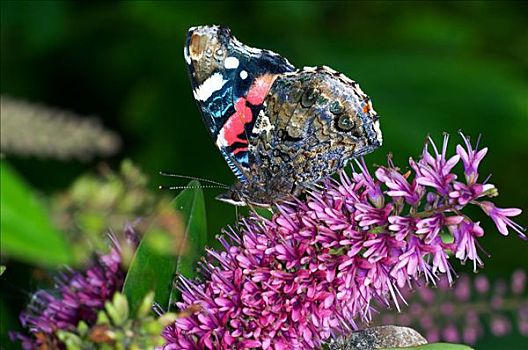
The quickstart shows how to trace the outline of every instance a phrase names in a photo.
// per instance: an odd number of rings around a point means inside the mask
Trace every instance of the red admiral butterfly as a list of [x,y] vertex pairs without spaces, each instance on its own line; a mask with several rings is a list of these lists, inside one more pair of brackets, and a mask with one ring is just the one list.
[[312,68],[295,69],[286,59],[271,51],[252,48],[241,43],[232,36],[229,29],[221,26],[203,26],[189,29],[184,50],[184,55],[192,85],[193,93],[202,113],[203,119],[217,146],[239,181],[226,194],[219,196],[220,200],[237,205],[251,204],[266,206],[292,195],[299,195],[304,187],[343,168],[349,160],[372,151],[381,146],[382,138],[377,114],[373,109],[370,99],[353,80],[325,66]]

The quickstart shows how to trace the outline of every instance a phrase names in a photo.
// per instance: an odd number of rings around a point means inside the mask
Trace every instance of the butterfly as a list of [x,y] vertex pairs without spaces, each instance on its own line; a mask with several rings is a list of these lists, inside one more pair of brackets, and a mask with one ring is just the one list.
[[354,81],[326,66],[297,69],[285,58],[269,50],[252,48],[241,43],[232,35],[230,29],[222,26],[202,26],[189,28],[184,49],[184,55],[195,99],[201,112],[203,120],[217,147],[238,180],[228,191],[216,198],[235,205],[268,206],[292,196],[298,196],[309,185],[340,170],[352,159],[368,153],[381,146],[382,138],[378,116],[374,110],[370,99]]

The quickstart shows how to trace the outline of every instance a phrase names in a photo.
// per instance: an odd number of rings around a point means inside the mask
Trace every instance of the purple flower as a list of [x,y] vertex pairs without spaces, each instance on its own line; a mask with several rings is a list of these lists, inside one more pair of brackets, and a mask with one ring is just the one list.
[[[115,292],[121,290],[124,280],[124,272],[121,266],[121,257],[119,243],[112,235],[113,247],[107,255],[95,255],[92,264],[82,271],[78,271],[68,268],[55,278],[55,287],[51,290],[41,290],[36,292],[25,311],[21,313],[20,320],[27,333],[11,333],[12,341],[20,341],[24,350],[51,349],[66,349],[65,345],[57,338],[56,331],[61,330],[73,331],[80,321],[84,321],[89,325],[95,324],[98,311],[104,308],[105,302],[111,299]],[[126,227],[125,234],[133,236],[131,227]]]
[[[341,171],[338,180],[325,180],[311,189],[304,199],[292,199],[289,203],[278,204],[272,219],[265,219],[255,214],[237,225],[237,231],[230,229],[219,239],[224,249],[220,251],[210,250],[202,268],[202,278],[194,281],[181,277],[180,286],[183,300],[177,306],[182,310],[197,310],[165,329],[164,336],[167,342],[163,349],[242,349],[254,347],[265,349],[311,349],[319,346],[331,337],[349,333],[360,322],[370,320],[375,306],[398,306],[404,297],[401,290],[425,281],[436,284],[442,275],[449,285],[454,281],[453,268],[449,261],[450,254],[462,261],[472,260],[475,269],[483,263],[477,254],[477,241],[484,233],[481,227],[461,211],[468,205],[490,206],[477,201],[494,185],[477,183],[477,168],[485,153],[471,148],[467,138],[461,135],[468,150],[447,158],[447,135],[440,153],[431,140],[434,155],[430,155],[427,144],[420,159],[410,162],[411,171],[403,175],[389,160],[388,166],[377,169],[375,178],[371,176],[363,160],[357,161],[358,169],[350,176]],[[461,333],[455,328],[449,327],[430,332],[454,339],[476,337],[474,328]],[[458,182],[453,170],[462,157],[466,182]],[[491,217],[500,218],[504,223],[506,214],[495,209]],[[506,221],[511,228],[514,222]]]
[[435,239],[442,229],[449,227],[455,227],[462,222],[464,218],[459,215],[449,216],[445,216],[442,214],[435,214],[433,216],[419,220],[416,225],[417,229],[416,234],[425,234],[425,241],[429,242]]
[[352,173],[353,181],[348,178],[345,173],[340,173],[340,179],[343,186],[340,186],[340,189],[346,188],[349,189],[348,194],[349,196],[354,197],[356,193],[353,187],[358,188],[365,187],[364,195],[366,195],[371,203],[378,208],[383,207],[385,198],[384,194],[381,188],[381,183],[377,181],[371,176],[367,166],[363,158],[355,161],[360,170],[361,171]]
[[376,208],[369,203],[359,202],[355,204],[356,214],[355,214],[357,222],[359,220],[359,226],[363,228],[367,228],[373,226],[382,226],[388,224],[388,218],[393,209],[391,204],[386,205],[382,208]]
[[432,146],[434,151],[434,157],[429,153],[428,144],[426,144],[422,153],[422,158],[417,162],[411,161],[411,166],[413,167],[417,174],[416,182],[421,185],[433,187],[438,191],[440,195],[447,195],[450,191],[451,186],[456,177],[456,175],[450,172],[460,159],[460,155],[455,155],[448,159],[446,156],[449,137],[446,133],[443,142],[442,151],[439,152],[433,140],[429,137],[429,142]]
[[464,172],[468,185],[472,185],[475,184],[478,178],[478,167],[483,158],[487,154],[488,148],[484,148],[478,151],[478,145],[480,138],[477,141],[477,143],[474,150],[472,147],[468,137],[463,136],[464,144],[465,142],[466,149],[461,145],[457,145],[456,152],[460,157],[463,163],[464,167]]
[[466,180],[466,183],[455,181],[453,184],[453,188],[449,194],[449,197],[453,198],[455,202],[462,207],[466,205],[473,200],[488,195],[492,195],[496,194],[495,186],[486,182],[482,183],[477,183],[478,177],[478,167],[487,152],[487,148],[479,150],[478,147],[478,140],[474,150],[472,147],[468,137],[461,134],[465,145],[465,149],[462,145],[457,145],[456,150],[463,163],[464,171],[464,176]]
[[480,267],[483,263],[477,252],[477,245],[476,240],[484,235],[484,231],[480,226],[480,222],[474,223],[468,220],[464,220],[459,226],[452,226],[451,231],[454,238],[454,247],[455,257],[464,262],[469,259],[473,262],[475,272],[478,264]]
[[496,207],[493,203],[488,201],[483,201],[485,202],[480,202],[480,206],[485,213],[494,221],[500,233],[504,235],[508,235],[508,227],[512,228],[522,239],[528,239],[524,233],[527,230],[521,226],[510,219],[509,217],[521,215],[522,209],[512,208],[504,209]]
[[388,187],[387,195],[398,198],[401,197],[405,199],[409,205],[416,205],[423,195],[424,189],[416,181],[416,180],[411,183],[408,182],[404,174],[399,173],[393,166],[387,168],[381,167],[376,172],[376,177]]
[[416,232],[417,228],[416,226],[418,219],[413,217],[399,216],[389,216],[388,220],[390,224],[388,228],[391,231],[395,232],[395,236],[397,240],[402,240],[410,234]]
[[458,205],[463,207],[473,200],[481,197],[487,194],[492,194],[495,189],[494,185],[490,184],[479,184],[477,183],[470,185],[458,182],[453,183],[453,191],[449,192],[449,197],[454,199]]

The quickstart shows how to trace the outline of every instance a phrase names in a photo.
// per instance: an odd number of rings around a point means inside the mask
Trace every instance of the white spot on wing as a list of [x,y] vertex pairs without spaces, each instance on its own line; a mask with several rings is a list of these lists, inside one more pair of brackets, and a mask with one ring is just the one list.
[[331,68],[327,66],[323,65],[322,68],[324,70],[332,74],[334,74],[338,73],[338,72]]
[[258,117],[253,128],[252,133],[259,134],[263,132],[270,133],[274,128],[274,127],[270,122],[269,117],[265,114],[263,110],[262,109],[259,113]]
[[262,50],[257,48],[249,47],[251,46],[246,46],[245,48],[248,52],[259,55],[262,53]]
[[366,95],[360,87],[360,86],[356,84],[357,85],[353,86],[353,89],[360,95],[364,96]]
[[222,74],[217,72],[211,76],[206,80],[197,88],[193,92],[195,99],[202,101],[207,101],[211,96],[215,92],[221,89],[225,84],[228,80],[224,80]]
[[351,79],[349,78],[345,75],[341,73],[340,72],[339,77],[340,79],[345,82],[350,84],[354,84],[355,82]]
[[224,67],[227,69],[236,69],[239,65],[239,60],[235,57],[227,57],[224,61]]
[[219,133],[217,137],[216,142],[217,147],[222,148],[229,146],[225,138],[225,133],[223,128],[222,128]]
[[243,70],[242,70],[239,75],[240,75],[240,78],[244,80],[248,77],[248,75],[247,71]]
[[317,67],[312,67],[306,66],[304,67],[303,67],[302,71],[309,72],[316,72]]
[[298,69],[292,72],[286,72],[282,74],[287,77],[294,76],[295,76],[303,72],[303,70],[302,69]]
[[373,126],[377,136],[377,140],[379,141],[380,145],[381,145],[383,141],[382,134],[380,127],[380,125],[379,120],[373,123]]

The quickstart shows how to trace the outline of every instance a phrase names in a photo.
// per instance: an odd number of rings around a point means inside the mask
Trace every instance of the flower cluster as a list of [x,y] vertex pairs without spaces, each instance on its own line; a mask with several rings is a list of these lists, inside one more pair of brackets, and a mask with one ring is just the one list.
[[[96,324],[98,312],[103,309],[107,300],[111,300],[115,292],[120,290],[123,285],[125,275],[121,265],[121,255],[119,245],[116,241],[113,247],[108,254],[96,256],[91,265],[85,271],[77,271],[69,268],[58,275],[54,290],[41,290],[35,293],[28,307],[20,316],[21,325],[29,331],[29,335],[21,333],[12,333],[12,339],[20,341],[24,350],[47,349],[65,349],[64,345],[57,337],[57,331],[70,331],[75,329],[81,320],[90,325]],[[133,235],[129,231],[126,235]],[[127,231],[131,230],[130,226]]]
[[429,342],[443,341],[452,342],[463,342],[467,344],[475,344],[478,339],[483,336],[485,327],[489,328],[491,334],[498,337],[503,336],[511,332],[515,325],[520,334],[528,337],[528,291],[526,287],[527,278],[526,271],[518,270],[512,274],[509,284],[503,279],[492,282],[483,274],[473,278],[466,274],[460,276],[454,288],[450,286],[446,279],[442,279],[437,283],[438,289],[432,289],[424,285],[412,291],[406,288],[403,292],[411,307],[401,313],[391,312],[384,312],[377,318],[375,323],[382,324],[395,324],[407,326],[411,326],[424,334]]
[[[180,285],[183,301],[177,305],[182,310],[192,310],[187,317],[181,317],[163,332],[167,342],[163,349],[309,349],[318,347],[327,339],[337,334],[346,334],[356,327],[356,321],[371,319],[373,304],[388,306],[394,304],[397,309],[402,297],[400,289],[422,279],[433,284],[443,275],[452,284],[453,269],[449,261],[451,255],[462,261],[471,260],[475,268],[481,264],[476,242],[484,233],[482,227],[462,212],[467,205],[479,206],[495,223],[504,236],[512,229],[525,239],[524,230],[509,218],[520,213],[520,209],[501,209],[481,198],[494,196],[497,192],[492,183],[479,182],[478,165],[488,150],[471,146],[468,138],[462,135],[464,144],[457,146],[455,155],[447,157],[448,135],[439,150],[431,139],[418,160],[410,159],[410,172],[401,172],[389,158],[388,166],[378,168],[373,177],[362,160],[351,176],[341,173],[339,180],[328,179],[310,189],[305,199],[293,199],[289,202],[277,205],[276,212],[270,220],[256,215],[241,222],[237,229],[226,230],[219,240],[225,248],[221,251],[208,250],[208,260],[202,264],[203,281],[181,278]],[[461,162],[464,176],[460,179],[452,169]]]

